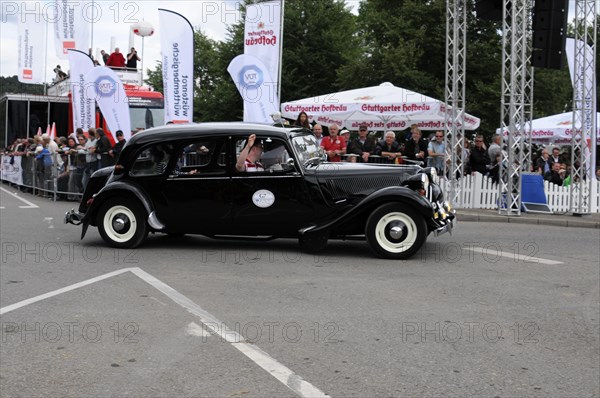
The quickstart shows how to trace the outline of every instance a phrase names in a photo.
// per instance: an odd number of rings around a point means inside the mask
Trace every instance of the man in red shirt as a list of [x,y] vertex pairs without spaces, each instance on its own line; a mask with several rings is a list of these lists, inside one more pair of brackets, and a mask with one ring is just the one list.
[[332,124],[329,128],[330,135],[323,138],[320,145],[325,151],[328,156],[328,160],[331,162],[341,162],[341,155],[346,154],[346,143],[343,137],[338,136],[339,128],[336,124]]
[[121,52],[120,54],[119,48],[115,48],[115,50],[109,57],[107,63],[106,61],[106,66],[111,67],[118,67],[122,68],[126,66],[125,58]]

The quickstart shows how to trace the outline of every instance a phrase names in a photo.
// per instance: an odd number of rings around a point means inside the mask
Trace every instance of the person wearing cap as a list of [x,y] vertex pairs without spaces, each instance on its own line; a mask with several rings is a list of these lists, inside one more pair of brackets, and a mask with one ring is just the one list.
[[[375,141],[368,136],[368,127],[363,125],[359,127],[359,136],[348,142],[346,153],[351,154],[359,155],[358,159],[362,162],[368,162],[369,156],[374,153],[375,149]],[[349,157],[349,161],[356,162],[357,157]]]
[[264,171],[264,168],[260,161],[263,151],[262,143],[256,141],[256,136],[257,135],[253,134],[248,137],[247,143],[243,150],[239,154],[236,164],[236,170],[240,172],[257,172]]
[[324,137],[321,143],[321,147],[324,148],[330,162],[341,162],[341,155],[344,155],[346,152],[346,143],[344,137],[338,136],[339,128],[337,124],[332,124],[329,128],[330,136]]
[[109,152],[109,155],[115,159],[116,160],[119,156],[126,142],[123,131],[119,130],[117,130],[115,136],[116,134],[117,141],[114,146]]
[[323,133],[322,126],[319,124],[315,124],[312,129],[313,133],[317,140],[318,145],[320,146],[323,139]]

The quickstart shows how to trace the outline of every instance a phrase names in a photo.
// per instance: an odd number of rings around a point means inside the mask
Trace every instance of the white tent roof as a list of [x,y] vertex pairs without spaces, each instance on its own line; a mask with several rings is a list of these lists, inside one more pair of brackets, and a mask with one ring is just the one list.
[[[570,144],[573,131],[572,123],[573,121],[573,112],[568,112],[566,113],[558,114],[532,120],[532,141],[538,143]],[[599,143],[600,141],[600,113],[597,113],[596,119],[597,121],[597,137]],[[499,134],[502,132],[500,128],[495,131]],[[505,131],[503,135],[506,136],[507,132]]]
[[[301,110],[307,113],[309,120],[328,126],[334,123],[352,130],[357,130],[360,125],[364,124],[374,129],[405,129],[414,123],[424,130],[430,130],[443,129],[445,125],[445,114],[448,108],[443,102],[416,92],[395,86],[387,81],[381,85],[328,94],[289,102],[282,104],[282,116],[289,119],[296,119]],[[465,129],[474,130],[479,126],[481,120],[471,115],[465,114]]]

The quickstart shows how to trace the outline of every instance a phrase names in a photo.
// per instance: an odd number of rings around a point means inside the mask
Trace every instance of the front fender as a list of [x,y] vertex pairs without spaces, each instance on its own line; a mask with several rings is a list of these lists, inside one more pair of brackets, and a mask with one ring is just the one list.
[[411,189],[404,187],[393,186],[380,189],[367,196],[350,209],[334,219],[318,225],[313,225],[303,228],[299,232],[300,235],[316,233],[328,230],[342,222],[346,222],[366,211],[370,211],[376,207],[384,203],[395,202],[402,203],[410,206],[424,216],[426,220],[433,217],[433,207],[430,201]]
[[109,184],[104,187],[94,196],[93,201],[87,210],[82,220],[85,231],[90,223],[94,226],[93,222],[100,207],[108,198],[119,195],[121,193],[126,192],[136,197],[140,202],[150,216],[154,211],[154,206],[146,194],[144,194],[142,189],[135,184],[130,182],[125,183],[116,181]]

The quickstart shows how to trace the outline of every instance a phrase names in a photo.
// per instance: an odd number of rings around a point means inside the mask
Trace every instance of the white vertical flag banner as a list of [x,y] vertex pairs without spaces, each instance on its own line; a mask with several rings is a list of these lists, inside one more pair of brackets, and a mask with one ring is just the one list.
[[179,14],[169,10],[159,9],[159,19],[161,42],[163,85],[165,112],[165,122],[182,123],[191,123],[193,119],[194,75],[194,34],[193,27],[186,18]]
[[88,72],[94,68],[94,64],[87,54],[81,51],[72,49],[68,51],[70,74],[70,89],[72,97],[73,133],[78,128],[82,128],[85,132],[95,125],[95,96],[86,96],[86,90],[85,77]]
[[18,15],[18,80],[22,83],[29,83],[34,84],[43,83],[44,79],[44,58],[46,42],[45,20],[41,15],[27,14]]
[[227,69],[238,89],[244,101],[244,122],[251,122],[272,124],[273,122],[271,115],[278,112],[278,99],[276,93],[276,87],[264,83],[271,81],[272,76],[267,68],[258,58],[246,54],[239,55],[232,60]]
[[[281,1],[270,1],[256,4],[247,5],[245,19],[244,48],[244,54],[258,58],[265,66],[271,78],[262,84],[273,87],[273,92],[277,92],[279,76],[280,50],[281,36]],[[279,108],[279,103],[277,103],[275,108]]]
[[49,20],[54,23],[55,37],[55,47],[57,57],[61,59],[68,59],[68,49],[77,49],[86,53],[89,51],[91,18],[93,17],[93,7],[90,7],[91,2],[87,0],[80,1],[66,0],[55,0],[54,5],[54,15],[49,15]]
[[125,139],[129,140],[131,136],[131,125],[128,100],[122,83],[114,71],[107,67],[103,66],[97,66],[89,71],[84,78],[86,90],[85,95],[95,99],[110,130],[114,134],[118,130],[123,131]]

